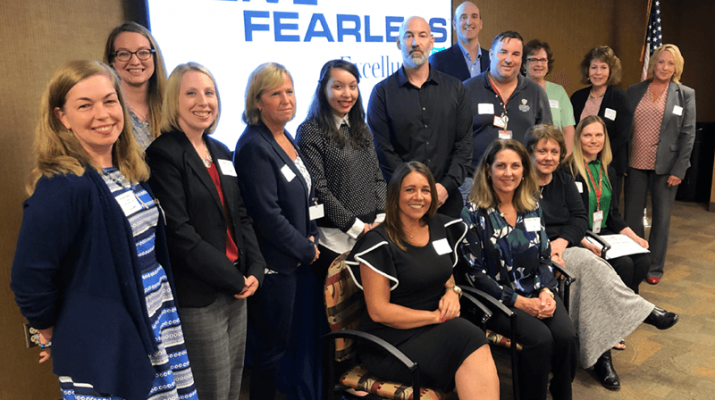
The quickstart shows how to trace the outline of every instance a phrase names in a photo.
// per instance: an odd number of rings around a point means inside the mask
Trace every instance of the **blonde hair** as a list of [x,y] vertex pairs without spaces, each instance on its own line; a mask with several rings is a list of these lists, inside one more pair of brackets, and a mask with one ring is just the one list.
[[43,93],[40,106],[40,118],[36,127],[34,145],[34,165],[25,188],[31,196],[41,176],[49,177],[65,174],[83,175],[87,166],[101,171],[83,147],[72,131],[66,128],[56,116],[54,110],[65,106],[67,93],[79,82],[96,75],[103,75],[110,79],[122,107],[124,120],[123,129],[112,148],[112,160],[119,170],[132,184],[149,179],[149,169],[144,160],[144,152],[135,140],[121,91],[119,79],[111,67],[99,61],[80,60],[69,62],[55,72]]
[[246,88],[245,99],[245,110],[242,116],[243,121],[247,124],[252,125],[257,125],[261,120],[261,112],[258,107],[258,103],[264,91],[277,87],[284,83],[286,75],[293,83],[292,76],[283,65],[273,62],[270,62],[259,65],[251,74]]
[[167,77],[167,73],[162,53],[157,43],[151,34],[145,27],[133,22],[125,22],[125,23],[113,29],[108,38],[105,47],[104,58],[104,62],[111,66],[114,60],[115,54],[114,43],[116,39],[121,33],[128,32],[138,33],[144,36],[150,42],[151,48],[156,51],[153,55],[154,67],[154,73],[149,79],[149,83],[147,97],[147,101],[149,108],[149,125],[153,138],[156,139],[161,133],[160,126],[162,119],[162,107]]
[[581,83],[586,84],[590,84],[589,71],[592,61],[597,60],[608,64],[609,68],[609,77],[606,83],[607,86],[616,85],[620,83],[622,74],[622,67],[620,59],[615,54],[611,48],[607,46],[599,46],[588,51],[585,56],[580,65],[580,69],[582,76]]
[[673,82],[680,83],[680,79],[682,75],[684,67],[684,59],[678,47],[673,44],[664,44],[657,48],[650,57],[649,64],[647,70],[648,80],[651,81],[654,79],[654,69],[660,55],[664,51],[668,51],[673,55],[675,63],[675,71],[671,79]]
[[179,124],[179,115],[180,117],[179,102],[181,84],[184,74],[190,71],[194,71],[202,73],[209,77],[213,83],[218,105],[218,112],[216,117],[212,124],[204,132],[208,134],[213,132],[218,124],[221,113],[221,103],[219,90],[215,78],[207,68],[200,64],[193,62],[187,63],[178,65],[172,72],[168,80],[163,105],[163,115],[160,128],[162,132],[168,132],[174,130],[182,131],[182,129]]
[[[605,123],[599,116],[591,115],[581,120],[577,126],[575,132],[572,152],[563,163],[569,167],[572,176],[576,177],[576,172],[582,177],[584,181],[588,182],[590,178],[587,173],[585,167],[586,163],[581,142],[581,135],[584,128],[593,123],[598,123],[603,127],[604,135],[604,147],[596,158],[601,161],[601,166],[606,181],[610,188],[610,182],[608,178],[608,167],[612,160],[612,154],[609,137]],[[590,191],[589,185],[586,185]]]
[[499,199],[492,185],[489,171],[498,153],[504,150],[511,150],[517,153],[521,160],[523,170],[522,181],[516,188],[512,201],[517,212],[529,211],[534,210],[538,207],[537,196],[538,198],[539,188],[536,173],[531,163],[529,155],[523,145],[519,141],[512,139],[507,140],[494,140],[489,146],[485,152],[478,165],[473,180],[473,185],[469,194],[468,201],[476,205],[481,208],[496,208],[499,204]]

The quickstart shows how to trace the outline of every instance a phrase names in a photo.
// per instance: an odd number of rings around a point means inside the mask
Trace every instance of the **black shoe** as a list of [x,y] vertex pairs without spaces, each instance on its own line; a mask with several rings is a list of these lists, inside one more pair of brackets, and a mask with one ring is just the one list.
[[609,349],[598,359],[594,367],[594,371],[602,385],[609,390],[620,390],[620,381],[616,371],[612,363],[611,352]]
[[667,329],[672,327],[678,322],[679,318],[677,314],[655,307],[653,310],[645,320],[644,323],[649,324],[661,330]]

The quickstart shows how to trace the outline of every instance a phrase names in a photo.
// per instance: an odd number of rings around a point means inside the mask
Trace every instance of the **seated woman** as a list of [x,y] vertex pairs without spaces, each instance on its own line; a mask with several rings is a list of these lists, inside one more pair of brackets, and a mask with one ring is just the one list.
[[590,251],[579,246],[587,230],[587,214],[571,174],[557,169],[565,157],[566,147],[564,136],[554,125],[535,125],[527,134],[528,139],[526,147],[531,156],[540,186],[540,203],[546,232],[550,241],[552,259],[562,265],[575,280],[570,289],[570,305],[569,312],[579,337],[579,360],[583,368],[594,367],[595,372],[603,386],[610,389],[620,389],[620,381],[612,364],[610,349],[644,322],[666,330],[678,321],[678,315],[657,308],[625,286],[613,269],[607,262]]
[[[550,390],[554,400],[572,399],[572,386],[577,364],[578,338],[561,299],[554,295],[558,285],[551,262],[551,254],[546,233],[541,224],[541,211],[537,199],[539,193],[535,175],[525,148],[520,142],[511,139],[493,141],[478,165],[472,189],[462,216],[469,227],[462,249],[469,264],[468,273],[474,287],[486,292],[502,302],[517,314],[518,328],[517,337],[511,339],[522,345],[520,364],[520,398],[525,399],[546,399],[549,374],[553,373]],[[510,331],[510,320],[504,315],[496,314],[488,321],[488,327],[498,333],[507,335]]]
[[[573,152],[564,162],[566,168],[574,178],[587,212],[589,227],[593,232],[604,235],[616,233],[626,235],[643,248],[648,249],[648,242],[639,236],[626,224],[618,210],[615,200],[612,196],[612,189],[610,177],[615,176],[616,172],[610,165],[612,159],[610,142],[605,123],[600,117],[591,115],[583,119],[577,126],[574,138]],[[636,254],[608,260],[626,285],[636,293],[640,284],[645,278],[650,266],[650,260],[648,254]],[[582,238],[581,245],[601,257],[601,250],[599,246]]]
[[[467,230],[462,222],[436,213],[437,207],[435,182],[430,170],[423,164],[413,161],[399,166],[387,186],[386,222],[371,230],[356,243],[348,259],[352,276],[364,293],[367,307],[360,320],[360,329],[373,334],[391,343],[419,364],[425,385],[449,391],[456,384],[460,399],[499,399],[499,383],[493,360],[483,331],[465,319],[459,318],[461,291],[455,284],[451,269],[457,264],[456,246]],[[387,379],[410,381],[410,373],[394,359],[366,348],[359,353],[364,364],[371,372]]]

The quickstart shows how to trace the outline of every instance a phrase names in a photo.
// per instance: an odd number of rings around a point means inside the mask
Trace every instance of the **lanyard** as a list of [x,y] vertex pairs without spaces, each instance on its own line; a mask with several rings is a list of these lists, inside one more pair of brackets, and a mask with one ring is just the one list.
[[503,108],[503,112],[501,116],[501,117],[504,122],[504,128],[506,131],[508,123],[508,118],[507,114],[506,105],[508,99],[506,100],[503,99],[501,94],[494,83],[493,79],[492,78],[490,74],[489,76],[488,74],[490,83],[497,96],[500,100],[502,104]]
[[596,187],[595,179],[594,178],[589,167],[588,163],[585,162],[585,166],[588,173],[591,184],[595,191],[597,203],[597,207],[596,211],[600,211],[600,201],[602,194],[602,181],[603,183],[602,174],[602,169],[599,164],[599,184],[597,188]]

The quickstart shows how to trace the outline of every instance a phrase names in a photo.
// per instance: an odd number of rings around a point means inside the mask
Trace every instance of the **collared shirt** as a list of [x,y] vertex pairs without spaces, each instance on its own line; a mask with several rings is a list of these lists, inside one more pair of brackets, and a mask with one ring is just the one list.
[[340,130],[340,128],[344,122],[349,128],[350,126],[349,119],[349,115],[347,112],[344,117],[339,117],[334,114],[333,115],[334,120],[336,128],[336,129]]
[[458,45],[462,52],[464,56],[467,67],[470,73],[470,77],[474,77],[478,75],[482,72],[480,63],[482,51],[481,53],[481,47],[478,43],[478,46],[475,60],[471,60],[471,57],[469,51],[468,52],[458,40]]
[[[488,70],[479,75],[464,82],[470,100],[473,119],[473,141],[472,168],[475,168],[490,143],[499,137],[499,131],[504,129],[494,125],[494,118],[502,116],[505,107],[500,97],[496,93],[490,82]],[[508,119],[507,130],[511,132],[512,138],[524,143],[526,131],[534,125],[542,123],[552,123],[552,116],[546,91],[536,83],[518,74],[518,81],[517,86],[506,104],[506,115]]]
[[449,192],[456,190],[465,179],[471,160],[471,120],[470,101],[462,84],[455,78],[431,68],[427,81],[419,88],[410,83],[403,67],[375,86],[370,98],[367,115],[368,124],[373,134],[377,154],[384,177],[387,182],[397,167],[404,162],[414,160],[427,164],[437,181]]

